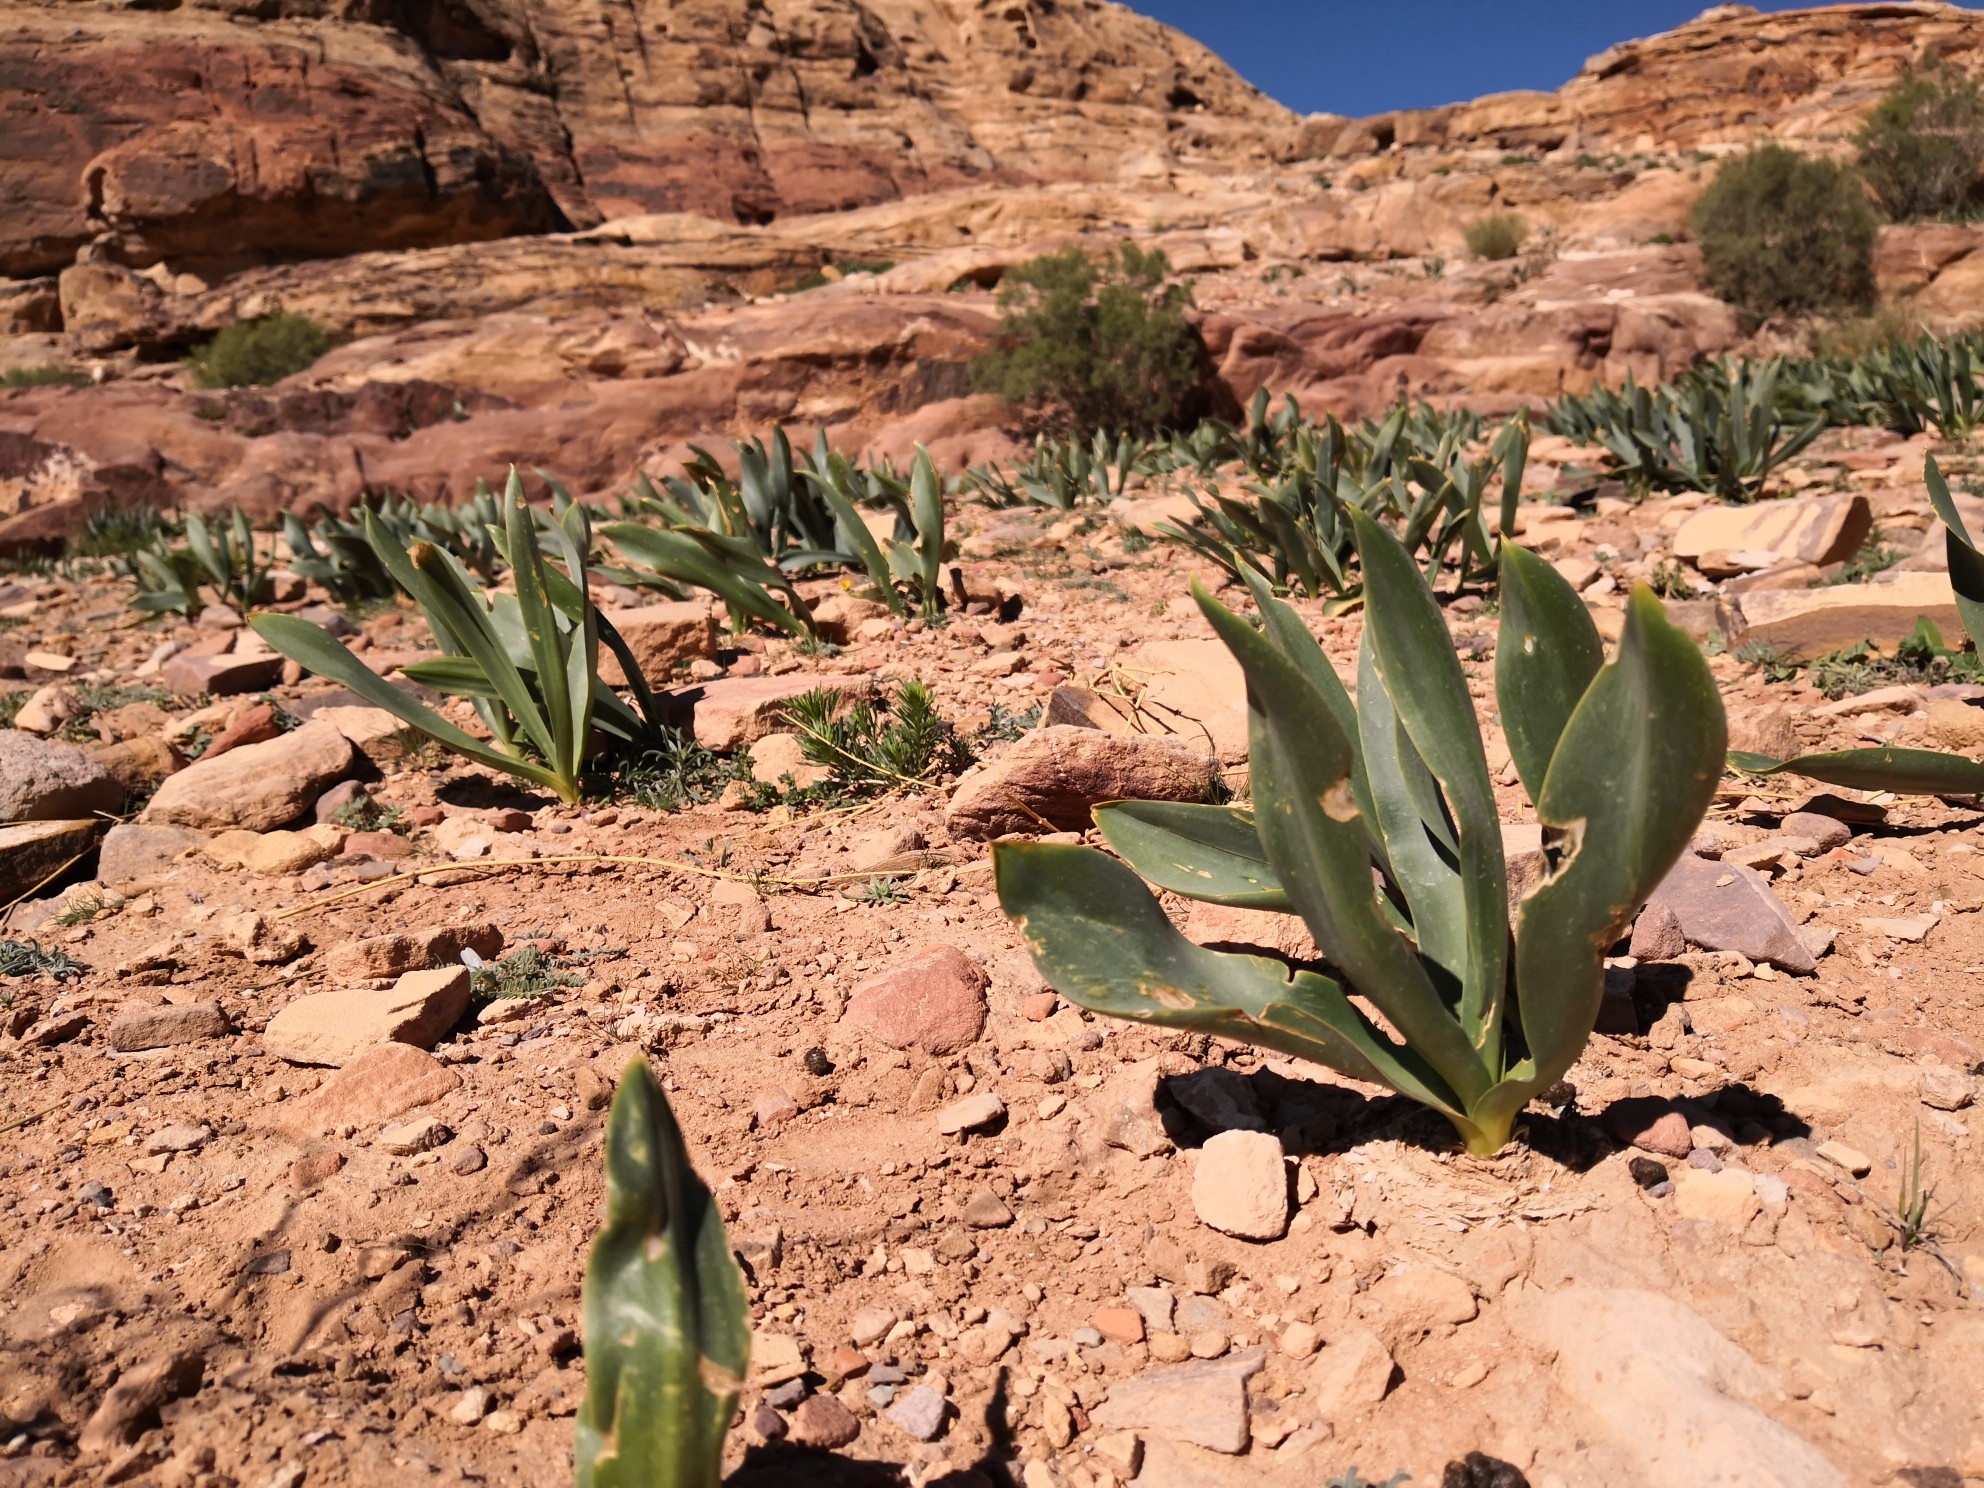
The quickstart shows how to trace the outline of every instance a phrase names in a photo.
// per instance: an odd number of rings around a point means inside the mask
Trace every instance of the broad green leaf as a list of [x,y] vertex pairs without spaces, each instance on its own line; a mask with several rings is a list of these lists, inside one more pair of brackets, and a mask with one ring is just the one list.
[[910,482],[911,513],[916,535],[916,552],[920,561],[923,590],[922,603],[926,614],[935,613],[938,603],[941,566],[944,554],[944,515],[942,485],[927,449],[918,445]]
[[1497,702],[1510,753],[1530,800],[1537,799],[1564,727],[1603,663],[1603,645],[1587,607],[1553,565],[1505,539],[1498,562],[1501,609],[1495,658]]
[[1144,883],[1129,869],[1093,849],[1069,845],[1001,842],[994,847],[995,880],[1003,911],[1017,922],[1039,972],[1054,989],[1092,1011],[1170,1027],[1184,1027],[1269,1047],[1399,1091],[1442,1111],[1458,1114],[1460,1105],[1437,1073],[1415,1051],[1391,1043],[1348,1000],[1339,984],[1310,971],[1295,972],[1269,958],[1205,950],[1178,933]]
[[735,572],[714,558],[703,546],[684,533],[658,530],[625,521],[604,526],[600,532],[627,557],[680,582],[699,586],[720,597],[736,617],[749,616],[791,633],[804,633],[807,627],[796,614],[775,602],[762,583]]
[[340,683],[367,702],[386,711],[450,749],[491,768],[527,779],[541,786],[556,787],[552,774],[535,762],[507,755],[488,746],[372,672],[362,661],[320,627],[292,616],[261,612],[251,617],[248,625],[274,649],[314,673]]
[[1358,722],[1376,819],[1383,836],[1391,874],[1410,910],[1411,925],[1421,955],[1447,973],[1456,989],[1465,970],[1467,915],[1449,824],[1440,808],[1437,785],[1391,708],[1391,700],[1377,677],[1375,651],[1368,638],[1360,650]]
[[1247,676],[1251,767],[1257,832],[1281,883],[1321,950],[1431,1064],[1464,1102],[1476,1098],[1489,1082],[1487,1071],[1411,946],[1384,918],[1371,871],[1370,830],[1351,790],[1352,747],[1316,686],[1265,637],[1194,584],[1194,597]]
[[1458,863],[1465,914],[1466,954],[1460,967],[1459,1022],[1479,1059],[1499,1061],[1509,953],[1506,882],[1497,809],[1466,678],[1442,616],[1405,546],[1379,523],[1355,511],[1351,518],[1365,578],[1366,643],[1375,649],[1377,669],[1400,725],[1440,787],[1458,835]]
[[[547,589],[546,570],[519,473],[512,466],[504,495],[505,521],[515,593],[535,671],[545,738],[538,742],[550,767],[561,776],[576,776],[583,747],[582,720],[574,716],[567,651]],[[584,699],[589,702],[589,685]]]
[[1260,844],[1251,813],[1236,807],[1153,801],[1117,801],[1096,806],[1092,815],[1105,840],[1137,873],[1159,887],[1198,900],[1230,906],[1293,913],[1293,909]]
[[606,1135],[606,1218],[592,1245],[584,1279],[585,1393],[577,1415],[577,1488],[719,1488],[724,1440],[748,1365],[751,1337],[745,1288],[713,1196],[693,1171],[679,1128],[645,1059],[638,1059],[623,1074],[609,1114]]
[[835,518],[838,538],[852,545],[869,578],[894,613],[904,616],[905,608],[892,583],[889,565],[880,545],[851,502],[827,481],[816,480],[823,501]]
[[1934,456],[1925,456],[1925,479],[1931,504],[1946,528],[1947,565],[1959,615],[1967,631],[1980,650],[1984,650],[1984,556],[1975,548]]
[[1595,1022],[1603,983],[1603,957],[1685,848],[1716,790],[1727,745],[1722,703],[1706,661],[1693,641],[1666,619],[1659,599],[1643,584],[1632,593],[1618,652],[1596,677],[1565,727],[1535,808],[1543,827],[1547,877],[1522,900],[1515,936],[1521,1026],[1530,1056],[1472,1115],[1487,1130],[1501,1129],[1533,1094],[1555,1083],[1581,1054]]
[[[1264,633],[1288,662],[1297,668],[1316,688],[1352,749],[1351,787],[1366,820],[1373,820],[1371,791],[1359,743],[1359,727],[1356,709],[1344,684],[1308,626],[1292,606],[1274,596],[1270,584],[1251,567],[1241,574],[1262,616]],[[1383,854],[1373,831],[1373,851]]]
[[1730,751],[1728,761],[1736,770],[1752,775],[1794,774],[1851,789],[1934,795],[1984,793],[1984,764],[1960,755],[1917,749],[1886,747],[1817,753],[1782,761],[1756,752]]

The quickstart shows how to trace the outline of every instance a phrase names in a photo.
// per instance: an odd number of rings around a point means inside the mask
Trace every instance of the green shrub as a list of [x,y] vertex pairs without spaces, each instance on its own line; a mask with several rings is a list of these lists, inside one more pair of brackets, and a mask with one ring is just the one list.
[[1958,69],[1938,62],[1923,71],[1906,73],[1877,105],[1856,137],[1861,172],[1890,217],[1902,221],[1955,214],[1975,197],[1984,153],[1984,89]]
[[1469,254],[1475,258],[1490,261],[1500,261],[1512,258],[1520,251],[1528,235],[1528,225],[1522,217],[1513,213],[1493,213],[1464,225],[1463,235]]
[[1095,430],[1146,433],[1174,426],[1184,415],[1200,384],[1198,337],[1183,313],[1191,298],[1188,286],[1172,280],[1166,255],[1125,244],[1116,257],[1093,261],[1077,246],[1037,258],[1008,272],[1000,290],[1002,344],[973,365],[974,384],[1020,410],[1032,428],[1086,434]]
[[90,385],[90,374],[71,368],[45,364],[31,367],[12,369],[0,375],[0,386],[11,389],[53,385],[77,387]]
[[1853,172],[1826,160],[1808,159],[1782,146],[1766,145],[1724,162],[1694,208],[1692,226],[1702,249],[1705,285],[1713,294],[1757,316],[1871,303],[1874,290],[1872,255],[1877,230],[1874,212]]
[[194,385],[208,389],[266,386],[309,367],[334,345],[330,333],[304,315],[279,310],[263,318],[232,324],[185,359]]

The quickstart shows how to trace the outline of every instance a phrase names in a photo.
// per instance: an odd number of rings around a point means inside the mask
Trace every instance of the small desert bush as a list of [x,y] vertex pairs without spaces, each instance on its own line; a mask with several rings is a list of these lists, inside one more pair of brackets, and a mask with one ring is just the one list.
[[1077,246],[1021,264],[1006,275],[998,295],[1002,316],[1000,345],[973,365],[974,385],[1001,397],[1038,430],[1085,435],[1093,431],[1150,433],[1177,425],[1200,387],[1200,342],[1186,317],[1190,288],[1172,278],[1167,256],[1126,243],[1116,256],[1093,261]]
[[1984,154],[1984,88],[1957,68],[1938,62],[1925,69],[1904,75],[1877,105],[1856,137],[1861,172],[1888,215],[1898,221],[1958,214],[1975,201]]
[[11,389],[53,385],[79,387],[88,385],[91,380],[89,374],[75,369],[53,365],[40,365],[31,367],[11,369],[0,375],[0,386]]
[[265,317],[232,324],[187,357],[186,364],[195,386],[208,389],[266,386],[307,368],[332,347],[331,333],[304,315],[279,310]]
[[1766,145],[1725,161],[1694,207],[1692,226],[1702,249],[1704,283],[1713,294],[1757,317],[1868,305],[1874,296],[1872,256],[1877,230],[1875,215],[1855,174],[1830,161],[1807,158],[1782,146]]
[[1481,260],[1500,261],[1512,258],[1520,251],[1528,235],[1528,225],[1522,217],[1513,213],[1493,213],[1470,222],[1463,229],[1463,236],[1470,256]]

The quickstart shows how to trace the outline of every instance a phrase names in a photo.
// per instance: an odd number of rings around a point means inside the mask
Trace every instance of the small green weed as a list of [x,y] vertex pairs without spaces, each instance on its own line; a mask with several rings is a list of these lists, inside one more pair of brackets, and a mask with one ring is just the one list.
[[1796,675],[1797,665],[1784,659],[1780,648],[1771,642],[1760,640],[1747,640],[1738,644],[1731,653],[1737,660],[1745,665],[1763,671],[1770,682],[1786,682]]
[[553,954],[536,944],[526,943],[514,952],[473,972],[472,990],[475,995],[492,1000],[537,998],[549,995],[560,989],[581,986],[585,980],[575,969],[599,961],[616,959],[627,954],[624,947],[602,947],[587,951]]
[[1919,1118],[1915,1125],[1912,1154],[1903,1171],[1893,1220],[1904,1252],[1933,1244],[1937,1237],[1936,1224],[1943,1211],[1931,1213],[1936,1191],[1934,1184],[1925,1183],[1925,1163]]
[[715,799],[732,780],[750,780],[749,751],[742,751],[729,762],[696,741],[692,735],[678,730],[665,730],[660,744],[620,770],[614,782],[613,794],[648,809],[674,812]]
[[862,902],[872,904],[900,904],[908,901],[901,878],[876,876],[870,878],[856,896]]
[[1844,584],[1865,582],[1881,571],[1891,567],[1906,555],[1901,551],[1888,545],[1882,532],[1877,527],[1834,578],[1822,582],[1829,584]]
[[333,823],[351,833],[387,831],[406,836],[410,828],[403,809],[397,806],[381,805],[370,798],[361,796],[333,812]]
[[1036,705],[1022,713],[1016,713],[1000,703],[994,703],[989,706],[987,722],[973,734],[970,743],[974,754],[995,743],[1015,741],[1039,725],[1044,711],[1042,705]]
[[819,689],[795,699],[785,718],[801,735],[803,751],[810,762],[830,770],[835,785],[849,796],[922,785],[944,771],[963,768],[971,759],[950,725],[937,714],[928,685],[913,680],[900,685],[894,697],[880,706],[864,702],[842,712],[838,693]]
[[1149,536],[1141,531],[1133,529],[1125,533],[1120,544],[1125,554],[1134,555],[1142,553],[1153,547],[1153,541]]
[[70,906],[55,917],[53,923],[59,927],[68,928],[88,923],[114,908],[113,903],[102,894],[93,892],[78,898]]
[[45,950],[37,941],[0,940],[0,977],[21,977],[43,975],[62,980],[81,976],[89,970],[88,966],[73,959],[62,952]]
[[1662,599],[1679,601],[1694,598],[1696,591],[1687,576],[1685,569],[1677,562],[1669,560],[1658,564],[1649,577],[1649,584]]
[[12,728],[16,717],[32,695],[27,689],[0,693],[0,728]]
[[147,550],[161,550],[181,533],[179,528],[156,509],[148,506],[114,504],[97,508],[86,516],[82,530],[71,546],[71,552],[82,557],[121,557]]
[[1945,647],[1939,629],[1924,616],[1910,637],[1899,645],[1891,658],[1877,655],[1864,643],[1812,661],[1809,680],[1826,698],[1834,700],[1894,684],[1933,685],[1949,682],[1972,682],[1984,677],[1984,659],[1977,654]]

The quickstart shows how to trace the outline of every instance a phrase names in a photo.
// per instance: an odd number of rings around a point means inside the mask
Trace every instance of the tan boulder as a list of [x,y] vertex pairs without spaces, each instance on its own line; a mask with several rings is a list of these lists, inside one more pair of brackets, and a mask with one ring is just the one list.
[[[682,601],[605,612],[606,617],[622,637],[650,688],[667,685],[676,666],[696,659],[714,657],[717,648],[718,634],[715,610],[704,601]],[[600,659],[601,678],[611,686],[624,688],[629,683],[617,655],[602,645]]]
[[295,1063],[343,1066],[374,1045],[392,1042],[428,1049],[459,1022],[467,1009],[472,980],[466,967],[407,972],[388,990],[344,989],[307,994],[290,1002],[271,1019],[262,1038],[267,1052]]
[[0,825],[0,905],[27,895],[91,849],[105,824],[99,820],[37,820]]
[[348,833],[330,824],[319,824],[300,831],[281,830],[259,833],[235,829],[220,833],[205,844],[204,855],[224,866],[238,867],[261,876],[278,877],[296,873],[339,854]]
[[352,745],[332,726],[311,722],[279,738],[233,750],[215,761],[197,761],[163,782],[140,818],[145,823],[187,826],[215,832],[235,828],[261,832],[282,827],[308,812],[319,794],[348,773],[353,763]]
[[[1672,545],[1676,557],[1695,564],[1715,552],[1772,554],[1778,559],[1793,559],[1820,566],[1851,559],[1872,531],[1873,517],[1866,496],[1849,494],[1773,500],[1746,506],[1708,506],[1693,513],[1675,532]],[[1745,565],[1749,567],[1769,567],[1766,562]]]
[[1028,734],[994,762],[971,769],[960,781],[947,810],[947,821],[954,836],[989,838],[1012,832],[1082,830],[1091,825],[1092,806],[1110,799],[1201,801],[1209,796],[1217,765],[1211,755],[1179,738],[1151,735],[1120,735],[1066,725],[1048,725]]
[[1771,590],[1742,594],[1739,605],[1747,625],[1744,640],[1770,643],[1786,660],[1808,660],[1867,642],[1884,651],[1890,651],[1913,632],[1920,617],[1932,620],[1947,639],[1964,634],[1947,574],[1906,573],[1889,582],[1843,585],[1807,590]]

